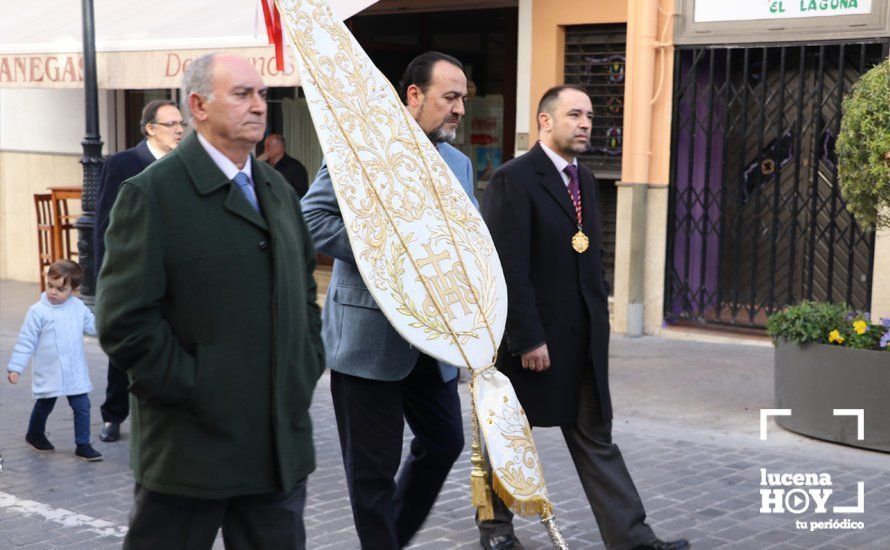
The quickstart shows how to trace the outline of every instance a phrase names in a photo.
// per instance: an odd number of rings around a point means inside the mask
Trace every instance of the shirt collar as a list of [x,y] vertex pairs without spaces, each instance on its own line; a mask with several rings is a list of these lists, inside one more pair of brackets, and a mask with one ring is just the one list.
[[239,171],[245,173],[252,182],[251,160],[249,156],[243,168],[239,170],[237,166],[232,161],[216,148],[198,131],[197,136],[199,142],[217,166],[229,180],[233,180]]
[[565,159],[558,155],[551,149],[545,145],[543,141],[540,141],[541,147],[550,159],[554,166],[556,166],[556,171],[562,176],[564,180],[569,180],[568,176],[563,172],[570,163],[578,167],[578,158],[572,158],[572,162],[568,163]]
[[155,160],[159,160],[161,158],[166,154],[153,147],[150,141],[146,140],[146,144],[150,152],[155,159]]

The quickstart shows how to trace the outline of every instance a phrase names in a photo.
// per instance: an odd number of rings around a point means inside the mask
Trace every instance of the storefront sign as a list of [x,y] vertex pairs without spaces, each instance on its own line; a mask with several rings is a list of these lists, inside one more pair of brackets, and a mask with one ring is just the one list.
[[61,55],[0,55],[0,87],[74,87],[80,87],[83,80],[83,57],[79,54],[65,54]]
[[748,0],[731,2],[726,0],[695,0],[694,22],[698,23],[740,21],[806,18],[849,15],[867,15],[872,13],[872,0]]
[[[164,89],[179,88],[183,73],[192,61],[211,50],[177,50],[167,51],[101,52],[97,54],[98,85],[102,89]],[[13,88],[83,88],[83,56],[79,53],[62,54],[0,54],[0,87]],[[252,63],[268,86],[279,87],[297,86],[299,79],[292,63],[288,64],[283,72],[277,70],[273,47],[250,47],[212,50],[221,53],[231,53],[243,56]]]

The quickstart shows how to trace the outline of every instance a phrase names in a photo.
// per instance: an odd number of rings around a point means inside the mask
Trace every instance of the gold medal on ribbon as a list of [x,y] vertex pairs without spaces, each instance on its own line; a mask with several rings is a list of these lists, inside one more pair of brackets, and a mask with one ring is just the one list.
[[589,240],[587,236],[580,230],[572,236],[572,246],[575,251],[580,254],[584,252],[588,249],[589,245]]
[[580,254],[585,252],[589,247],[589,239],[583,231],[583,219],[580,189],[577,169],[570,171],[569,168],[573,166],[571,165],[565,169],[570,179],[567,189],[570,198],[573,204],[577,220],[577,232],[573,235],[571,243],[574,250]]

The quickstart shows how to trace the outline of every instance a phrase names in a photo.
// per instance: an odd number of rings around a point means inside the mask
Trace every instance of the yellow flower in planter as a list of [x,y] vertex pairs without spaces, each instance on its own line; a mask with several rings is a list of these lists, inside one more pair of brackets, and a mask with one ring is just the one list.
[[832,343],[842,344],[846,340],[842,337],[836,328],[829,333],[829,342]]
[[857,334],[861,335],[866,333],[868,329],[868,324],[863,320],[858,320],[853,323],[854,330]]

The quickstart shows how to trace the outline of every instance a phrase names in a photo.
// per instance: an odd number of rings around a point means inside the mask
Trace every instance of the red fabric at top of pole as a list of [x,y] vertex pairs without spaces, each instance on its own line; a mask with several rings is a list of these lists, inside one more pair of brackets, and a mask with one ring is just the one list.
[[277,71],[283,71],[285,66],[284,60],[283,41],[283,35],[280,14],[274,0],[261,0],[269,44],[274,44],[275,48],[276,62]]

